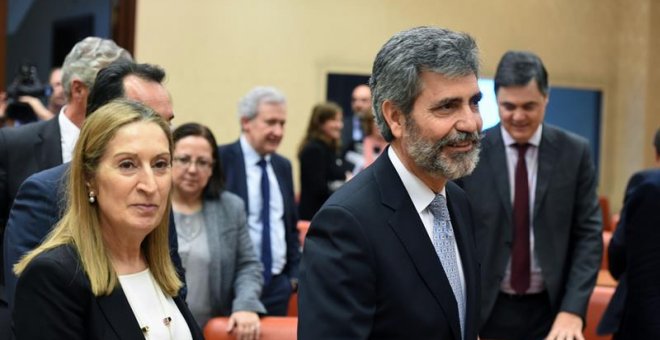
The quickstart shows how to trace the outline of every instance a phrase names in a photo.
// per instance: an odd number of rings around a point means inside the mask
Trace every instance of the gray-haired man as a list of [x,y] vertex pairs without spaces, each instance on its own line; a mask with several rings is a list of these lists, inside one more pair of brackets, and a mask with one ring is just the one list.
[[468,35],[434,27],[420,27],[395,34],[382,48],[376,57],[370,82],[376,119],[382,134],[391,146],[369,167],[343,186],[330,198],[313,219],[305,243],[301,264],[299,300],[299,339],[476,339],[479,313],[479,268],[476,257],[475,233],[466,196],[451,180],[470,173],[478,160],[479,132],[483,124],[477,107],[481,96],[477,83],[478,60],[476,43]]
[[249,232],[256,251],[264,267],[264,284],[261,299],[269,315],[286,315],[291,292],[297,290],[298,266],[300,256],[297,228],[297,217],[293,191],[292,168],[289,160],[275,153],[284,135],[284,126],[286,122],[286,99],[280,91],[272,87],[255,87],[246,94],[239,103],[239,119],[242,132],[238,141],[219,147],[219,154],[226,179],[227,189],[241,197],[244,201],[248,217]]

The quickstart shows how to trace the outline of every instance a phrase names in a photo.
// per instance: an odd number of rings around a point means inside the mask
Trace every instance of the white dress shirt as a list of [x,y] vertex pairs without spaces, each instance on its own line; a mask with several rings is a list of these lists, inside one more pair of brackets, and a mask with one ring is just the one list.
[[64,114],[67,107],[66,104],[60,111],[58,115],[58,121],[60,129],[61,139],[61,143],[62,157],[63,163],[71,162],[73,150],[80,133],[80,129]]

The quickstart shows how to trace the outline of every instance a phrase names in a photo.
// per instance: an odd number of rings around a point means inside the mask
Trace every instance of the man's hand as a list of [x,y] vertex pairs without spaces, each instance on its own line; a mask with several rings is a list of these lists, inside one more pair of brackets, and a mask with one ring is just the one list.
[[555,319],[550,332],[546,339],[547,340],[584,340],[584,337],[582,333],[583,323],[582,319],[578,316],[574,314],[566,312],[559,312]]
[[227,330],[230,333],[234,333],[237,340],[256,340],[259,338],[260,328],[260,321],[257,313],[249,311],[238,311],[233,313],[232,313],[229,319]]

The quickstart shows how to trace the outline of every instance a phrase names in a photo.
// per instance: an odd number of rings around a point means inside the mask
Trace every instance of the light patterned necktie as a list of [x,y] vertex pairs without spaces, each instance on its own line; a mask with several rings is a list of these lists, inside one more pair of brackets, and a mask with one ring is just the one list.
[[454,234],[450,219],[445,197],[439,193],[429,205],[429,209],[434,218],[433,223],[433,245],[442,265],[456,299],[458,310],[462,338],[464,338],[465,308],[465,299],[462,284],[459,273],[458,263],[455,250],[455,241]]

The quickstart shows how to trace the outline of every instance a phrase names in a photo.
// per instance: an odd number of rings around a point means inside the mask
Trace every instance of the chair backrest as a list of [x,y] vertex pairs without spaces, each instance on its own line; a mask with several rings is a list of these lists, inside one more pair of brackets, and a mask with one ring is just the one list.
[[609,270],[608,259],[608,247],[612,237],[613,233],[614,232],[604,230],[602,233],[603,245],[603,251],[601,265],[601,269]]
[[[259,340],[297,340],[297,327],[298,317],[263,317],[260,321],[260,331],[261,329]],[[206,340],[232,340],[237,338],[232,334],[230,334],[226,331],[229,318],[225,317],[217,317],[210,319],[204,328],[204,336]]]
[[599,203],[601,210],[602,216],[603,230],[612,231],[612,225],[610,208],[609,199],[605,196],[599,196]]
[[299,240],[301,248],[303,247],[306,234],[310,226],[310,221],[303,220],[299,220],[297,224],[297,227],[299,235]]
[[288,307],[287,316],[293,317],[297,317],[298,315],[298,301],[297,292],[295,292],[291,294],[289,301]]
[[584,331],[585,340],[611,340],[612,336],[601,336],[597,335],[596,330],[605,310],[611,299],[614,293],[615,287],[596,286],[590,298],[586,318],[586,327]]

